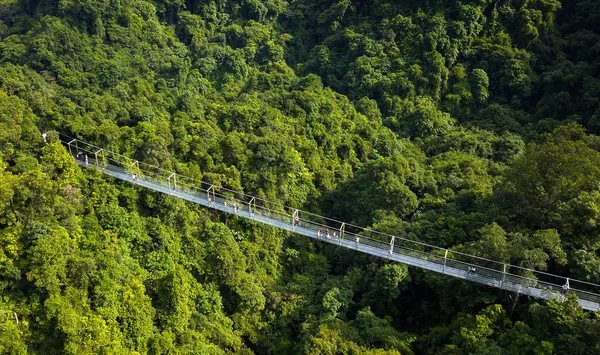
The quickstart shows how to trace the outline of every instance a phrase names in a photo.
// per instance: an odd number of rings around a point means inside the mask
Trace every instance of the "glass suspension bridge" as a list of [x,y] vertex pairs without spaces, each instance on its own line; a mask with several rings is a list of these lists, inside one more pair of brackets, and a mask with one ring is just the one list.
[[75,158],[77,164],[85,168],[96,169],[109,176],[217,210],[342,247],[431,271],[501,289],[541,299],[564,299],[565,285],[569,286],[567,292],[576,294],[580,305],[584,310],[596,311],[600,310],[600,285],[504,263],[419,242],[365,228],[293,208],[194,179],[135,160],[125,156],[59,133],[61,141]]

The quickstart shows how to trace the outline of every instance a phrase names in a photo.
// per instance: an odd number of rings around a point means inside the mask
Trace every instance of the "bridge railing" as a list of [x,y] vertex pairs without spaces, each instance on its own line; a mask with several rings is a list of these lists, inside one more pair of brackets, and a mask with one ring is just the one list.
[[[184,192],[205,198],[214,203],[218,203],[233,209],[234,205],[238,207],[240,213],[251,213],[261,215],[287,223],[296,228],[300,227],[321,232],[321,239],[341,244],[342,240],[359,241],[357,245],[367,246],[380,250],[381,255],[397,254],[412,258],[414,262],[430,269],[434,263],[445,273],[462,271],[467,279],[497,287],[519,290],[534,288],[542,292],[551,292],[558,295],[566,281],[566,277],[560,276],[496,261],[400,237],[354,225],[256,197],[224,187],[187,177],[165,169],[138,161],[73,138],[62,135],[62,141],[73,155],[82,162],[85,158],[86,165],[96,166],[99,170],[113,170],[130,174],[133,180],[140,179],[150,181],[176,191]],[[570,286],[569,292],[573,292],[581,299],[600,304],[600,295],[592,291],[600,290],[600,285],[574,279],[568,279]],[[326,239],[328,230],[331,238]]]

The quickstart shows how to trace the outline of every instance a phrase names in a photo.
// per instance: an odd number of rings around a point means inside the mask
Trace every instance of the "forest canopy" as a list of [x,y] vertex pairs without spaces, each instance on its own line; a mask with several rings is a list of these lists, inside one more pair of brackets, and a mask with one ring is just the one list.
[[67,149],[52,137],[41,133],[58,131],[127,156],[210,183],[416,241],[597,284],[600,280],[600,7],[592,0],[421,1],[207,0],[167,1],[163,0],[89,1],[0,0],[0,354],[213,354],[230,353],[251,354],[600,354],[600,321],[597,314],[581,310],[574,295],[548,302],[478,285],[356,253],[208,209],[79,168]]

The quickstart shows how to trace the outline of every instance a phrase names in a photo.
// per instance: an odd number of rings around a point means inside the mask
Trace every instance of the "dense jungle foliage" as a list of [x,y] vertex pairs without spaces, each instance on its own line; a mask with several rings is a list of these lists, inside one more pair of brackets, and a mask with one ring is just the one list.
[[593,0],[373,0],[369,1],[335,0],[0,0],[0,354],[251,354],[600,354],[600,315],[582,311],[573,295],[564,302],[536,300],[348,251],[209,210],[79,168],[64,147],[53,139],[44,144],[41,132],[57,130],[117,152],[215,184],[415,240],[600,284],[600,4]]

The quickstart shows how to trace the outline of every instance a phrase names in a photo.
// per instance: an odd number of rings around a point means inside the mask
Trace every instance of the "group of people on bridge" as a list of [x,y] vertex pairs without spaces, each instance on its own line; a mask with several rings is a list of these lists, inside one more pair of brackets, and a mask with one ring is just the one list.
[[86,165],[87,168],[88,164],[88,158],[87,154],[84,154],[84,153],[80,151],[76,153],[76,159],[82,161],[84,161]]
[[317,230],[317,238],[320,239],[323,235],[328,239],[338,240],[339,236],[337,233],[338,232],[333,232],[333,234],[330,233],[329,229],[327,229],[325,234],[322,233],[321,230]]

